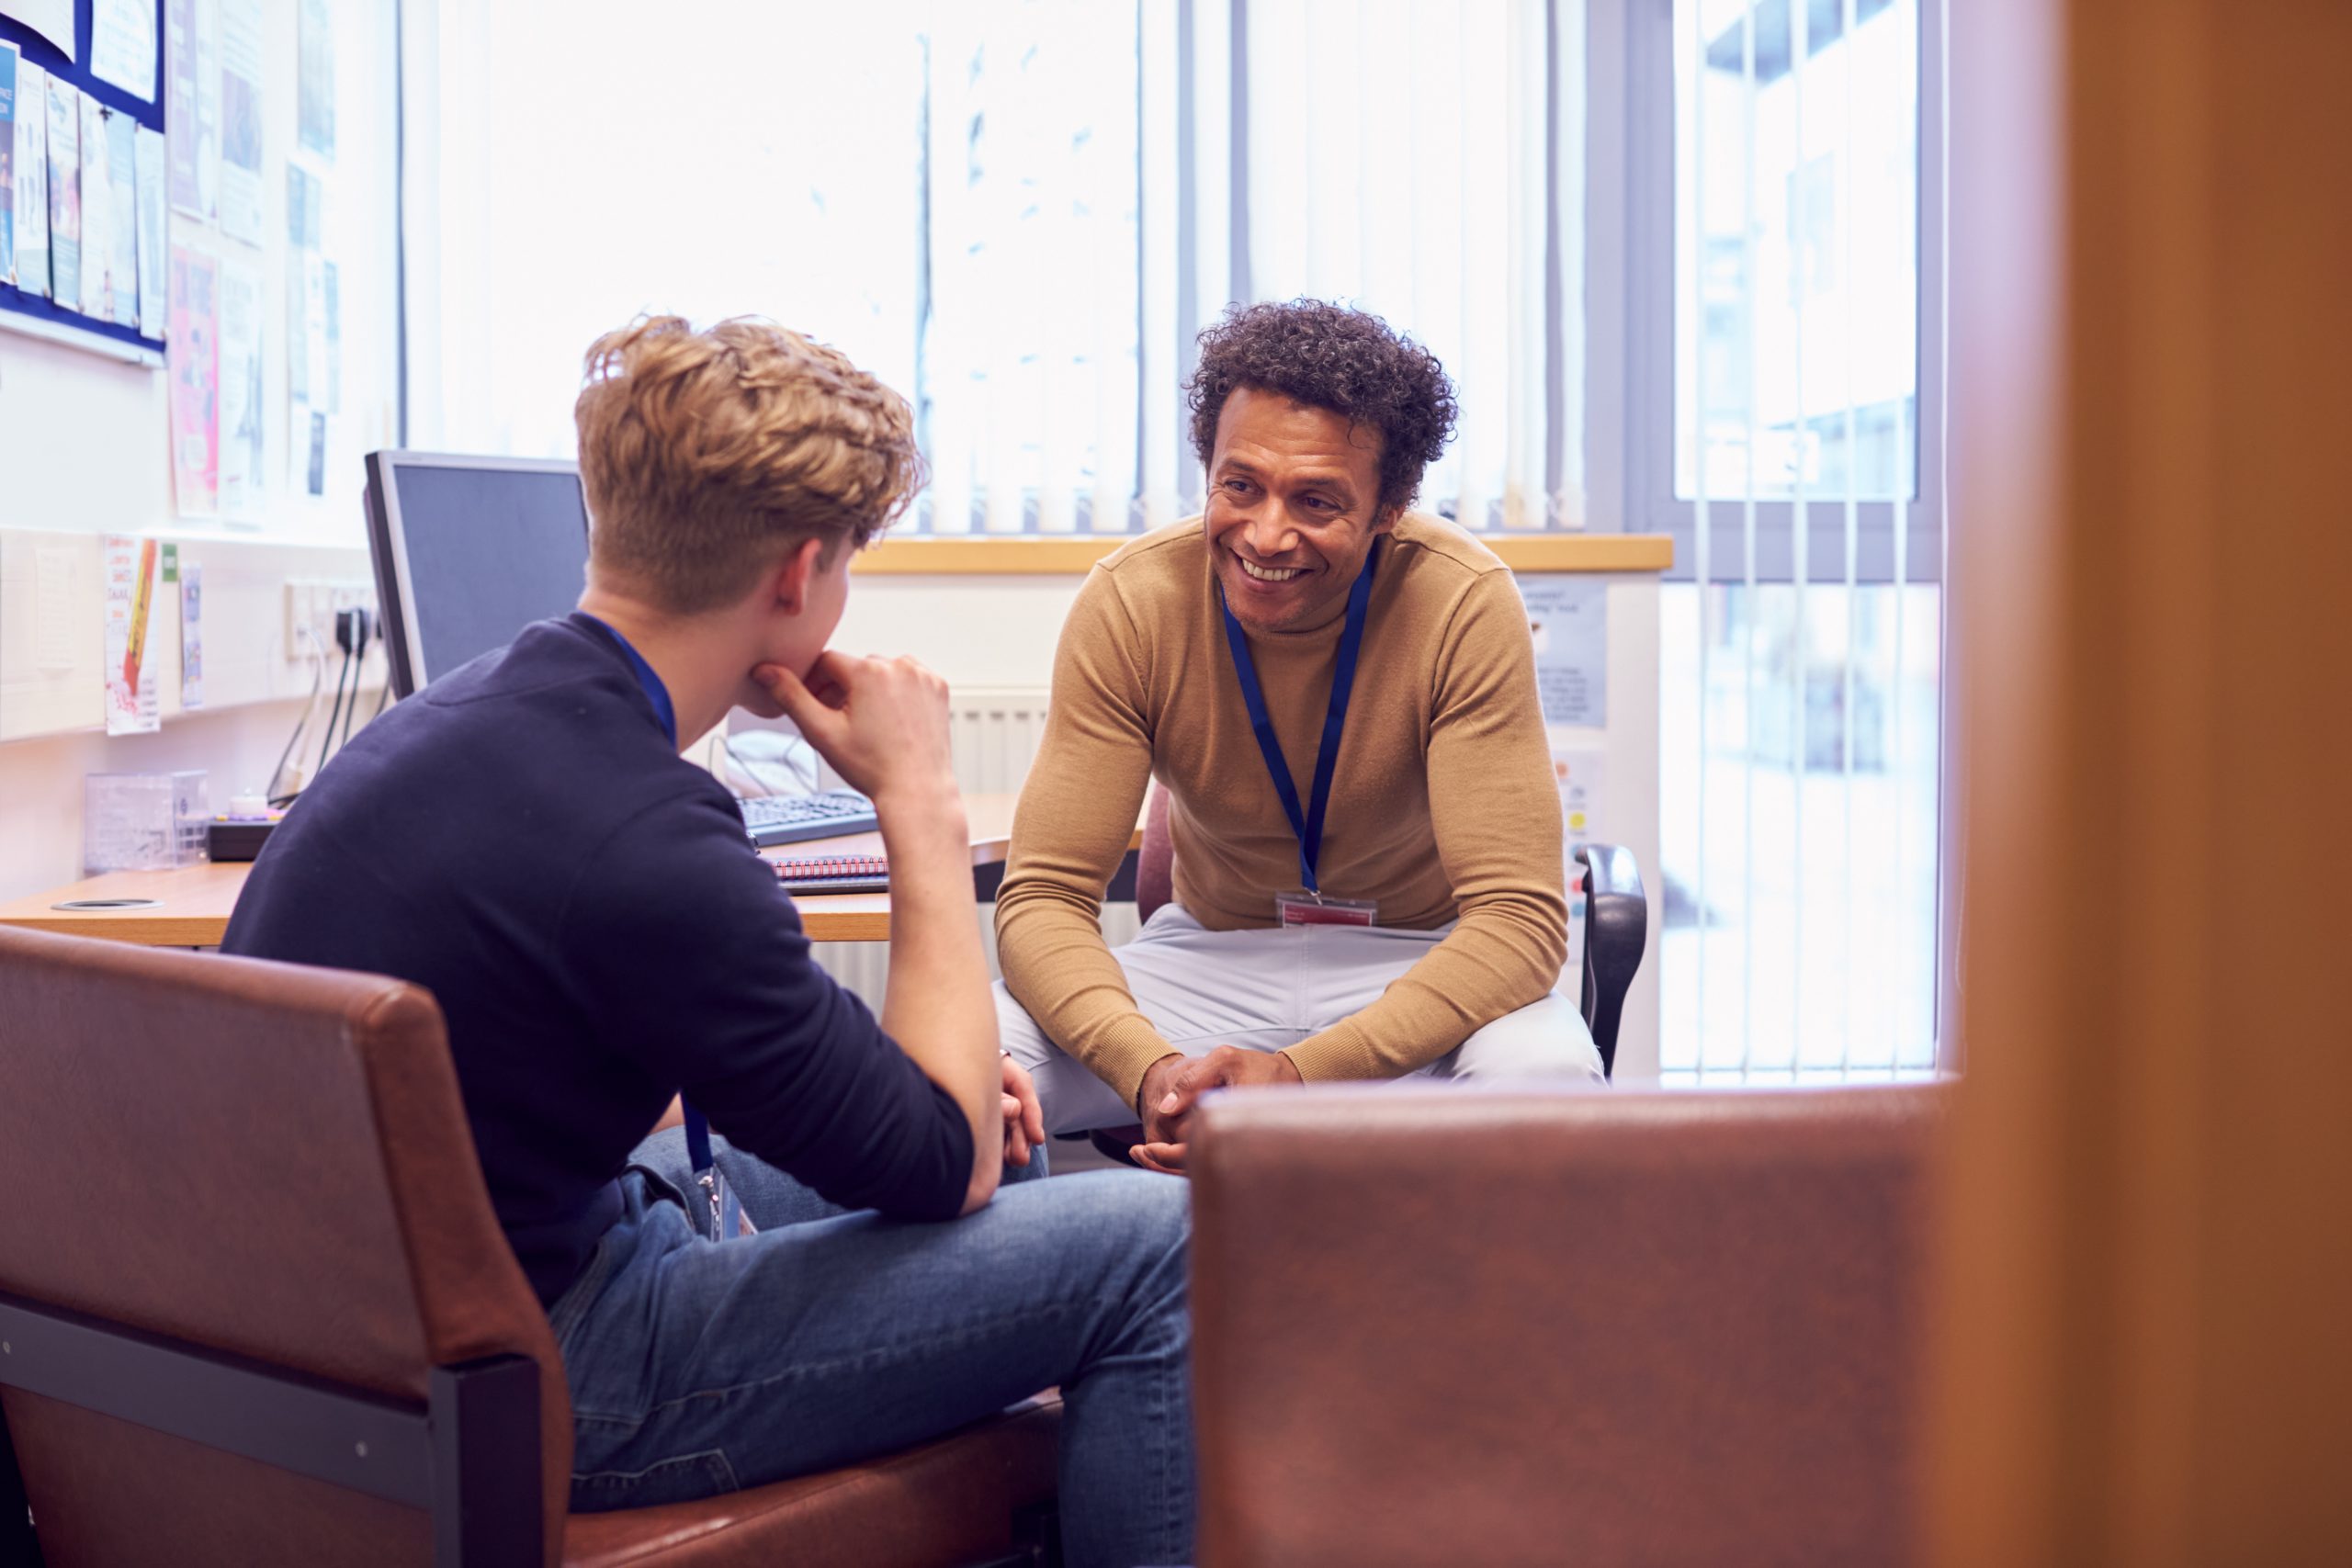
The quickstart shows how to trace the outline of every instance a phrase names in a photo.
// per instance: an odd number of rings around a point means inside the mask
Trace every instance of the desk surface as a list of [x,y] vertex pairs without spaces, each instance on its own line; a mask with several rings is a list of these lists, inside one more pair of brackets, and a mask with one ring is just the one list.
[[[46,892],[0,904],[0,924],[160,946],[209,947],[220,944],[251,863],[212,863],[171,871],[108,873]],[[795,900],[808,935],[814,941],[887,941],[889,934],[889,897],[882,893],[801,897]],[[975,795],[967,798],[974,866],[1001,863],[1007,857],[1015,795]],[[878,831],[779,846],[761,852],[770,859],[822,854],[881,854],[884,847]],[[58,909],[58,903],[101,899],[153,899],[153,907],[107,909]]]

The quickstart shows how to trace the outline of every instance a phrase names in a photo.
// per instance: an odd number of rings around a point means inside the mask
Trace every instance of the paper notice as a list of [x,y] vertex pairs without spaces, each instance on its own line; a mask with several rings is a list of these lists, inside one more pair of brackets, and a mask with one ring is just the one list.
[[160,342],[164,338],[167,292],[167,217],[165,193],[166,137],[141,126],[135,151],[138,267],[138,320],[143,336]]
[[106,711],[107,735],[151,732],[159,727],[159,712],[149,634],[155,616],[158,558],[158,541],[109,535],[104,539]]
[[90,72],[99,79],[119,87],[144,101],[153,101],[158,58],[157,13],[153,0],[93,0]]
[[70,61],[77,60],[74,0],[0,0],[0,15],[18,21],[39,32]]
[[257,270],[235,260],[223,260],[220,275],[220,294],[219,405],[220,410],[219,500],[221,514],[232,519],[259,522],[264,500],[263,447],[263,297]]
[[72,84],[52,77],[49,82],[46,159],[50,204],[51,295],[59,303],[75,310],[82,309],[80,93]]
[[196,168],[198,196],[197,215],[209,220],[217,214],[221,171],[221,27],[220,0],[195,0],[192,16],[195,39],[196,73]]
[[220,222],[223,232],[232,239],[258,247],[264,243],[263,135],[263,30],[261,0],[224,0],[221,10],[220,160]]
[[197,168],[198,143],[198,58],[194,0],[167,0],[164,60],[169,178],[168,202],[173,208],[198,218],[209,216],[202,208]]
[[202,679],[201,568],[198,562],[184,562],[180,568],[181,630],[181,682],[180,701],[183,710],[194,710],[203,707]]
[[14,285],[16,269],[15,246],[16,210],[15,193],[16,141],[15,125],[18,114],[17,91],[18,49],[13,44],[0,40],[0,284]]
[[178,508],[183,515],[211,516],[219,510],[219,355],[216,265],[212,257],[174,246],[171,260],[170,337],[168,346],[173,460]]
[[110,139],[107,130],[107,113],[98,100],[85,94],[79,96],[80,312],[96,320],[110,320],[112,310],[110,290],[112,199],[109,163]]
[[50,200],[47,179],[48,73],[20,57],[17,65],[17,116],[13,129],[15,249],[15,286],[29,295],[46,296],[50,289]]
[[129,114],[110,110],[105,118],[108,154],[109,233],[110,237],[108,293],[113,321],[119,326],[140,326],[140,266],[137,173],[139,135],[141,129]]
[[335,116],[334,23],[329,0],[301,0],[299,12],[298,46],[298,132],[300,144],[304,149],[332,162],[335,152]]
[[1522,576],[1518,582],[1529,616],[1540,697],[1546,725],[1600,728],[1606,725],[1607,618],[1607,581],[1594,577],[1558,574]]
[[1605,840],[1600,824],[1604,817],[1602,782],[1605,767],[1604,754],[1597,750],[1554,749],[1553,761],[1563,816],[1564,838],[1564,884],[1568,890],[1570,908],[1569,946],[1566,973],[1580,971],[1585,940],[1585,900],[1581,895],[1585,872],[1575,857],[1578,847]]
[[1561,804],[1566,843],[1570,851],[1581,844],[1605,840],[1599,826],[1604,816],[1602,784],[1606,769],[1605,753],[1596,749],[1554,749],[1553,764]]

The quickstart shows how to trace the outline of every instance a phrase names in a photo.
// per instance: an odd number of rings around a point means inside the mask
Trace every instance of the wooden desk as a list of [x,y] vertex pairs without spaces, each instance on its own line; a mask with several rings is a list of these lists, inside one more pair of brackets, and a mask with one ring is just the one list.
[[[164,872],[115,872],[0,905],[0,924],[157,946],[211,947],[220,944],[251,863],[216,863]],[[889,935],[889,897],[883,893],[816,897],[795,899],[808,936],[816,942],[887,941]],[[972,795],[967,800],[975,869],[1001,865],[1009,852],[1010,830],[1017,796],[1006,794]],[[769,859],[820,854],[881,854],[884,846],[877,831],[779,846],[761,852]],[[57,904],[101,899],[153,899],[152,908],[59,909]],[[1130,849],[1140,842],[1139,828]]]

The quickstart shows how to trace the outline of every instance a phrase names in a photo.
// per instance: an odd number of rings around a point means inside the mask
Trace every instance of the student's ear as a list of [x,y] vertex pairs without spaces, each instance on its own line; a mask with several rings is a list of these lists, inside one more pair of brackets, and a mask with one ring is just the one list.
[[775,600],[779,607],[787,614],[798,614],[807,606],[810,581],[820,570],[825,540],[812,537],[799,542],[784,557],[774,580]]

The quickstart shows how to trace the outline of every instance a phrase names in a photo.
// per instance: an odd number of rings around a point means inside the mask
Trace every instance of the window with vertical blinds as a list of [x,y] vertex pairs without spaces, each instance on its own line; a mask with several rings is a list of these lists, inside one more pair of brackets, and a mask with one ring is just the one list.
[[725,0],[699,8],[695,29],[729,46],[696,51],[692,70],[633,72],[624,121],[581,86],[609,75],[608,42],[642,27],[641,6],[579,0],[558,29],[516,6],[439,7],[430,104],[413,105],[433,209],[412,290],[414,441],[521,454],[568,455],[579,355],[591,337],[639,310],[766,314],[835,342],[913,400],[934,479],[913,527],[944,533],[1125,532],[1176,519],[1201,504],[1180,394],[1197,333],[1233,302],[1314,295],[1370,308],[1430,346],[1460,382],[1462,432],[1422,501],[1480,527],[1581,526],[1581,6],[1547,0],[886,0],[854,7],[776,6]]
[[1671,1073],[1902,1070],[1933,1062],[1941,671],[1941,0],[886,0],[833,8],[718,0],[696,8],[692,68],[633,72],[624,118],[582,85],[611,77],[611,39],[641,34],[642,6],[577,0],[560,28],[511,6],[438,6],[433,72],[412,74],[409,364],[416,445],[567,456],[580,352],[594,334],[642,310],[770,315],[834,342],[913,400],[934,480],[910,528],[984,535],[1136,531],[1198,510],[1202,485],[1181,401],[1197,333],[1232,302],[1316,296],[1372,309],[1431,348],[1460,384],[1461,429],[1421,502],[1474,527],[1656,530],[1674,537],[1676,570],[1661,593],[1661,829],[1663,1060]]
[[1661,1059],[1668,1071],[1747,1076],[1924,1069],[1935,1062],[1937,818],[1940,745],[1940,350],[1928,301],[1940,276],[1937,10],[1928,0],[1676,0],[1636,20],[1634,69],[1664,99],[1634,130],[1671,142],[1649,234],[1657,261],[1635,301],[1673,345],[1671,360],[1630,366],[1637,484],[1653,524],[1677,536],[1677,578],[1662,600],[1662,834],[1667,886]]

